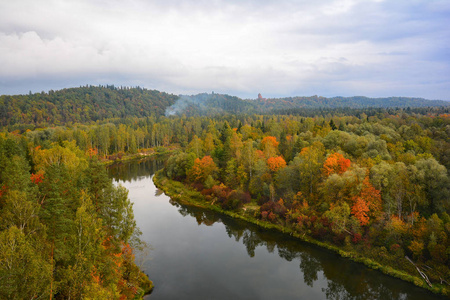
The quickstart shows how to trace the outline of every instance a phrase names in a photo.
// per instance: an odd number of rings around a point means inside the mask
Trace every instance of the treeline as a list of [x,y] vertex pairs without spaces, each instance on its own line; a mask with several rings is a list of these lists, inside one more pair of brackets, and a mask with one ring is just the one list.
[[382,108],[400,108],[437,107],[449,107],[450,102],[436,100],[432,101],[419,98],[393,97],[387,98],[349,97],[338,97],[330,98],[314,96],[268,99],[262,98],[254,100],[242,99],[235,96],[213,93],[209,94],[205,93],[189,96],[178,96],[144,88],[116,87],[112,85],[105,86],[86,86],[26,95],[0,96],[0,125],[10,131],[43,128],[54,126],[71,126],[83,124],[103,123],[114,119],[129,118],[155,117],[175,115],[182,116],[207,116],[212,117],[225,114],[306,114],[322,114],[326,111],[355,109]]
[[368,109],[372,110],[393,108],[397,109],[402,108],[406,109],[438,107],[450,107],[450,102],[435,100],[432,101],[420,98],[395,97],[385,98],[349,97],[337,97],[329,98],[316,96],[302,97],[277,98],[267,99],[261,97],[255,100],[243,99],[233,96],[212,93],[212,94],[203,93],[198,95],[186,96],[180,96],[179,100],[173,105],[167,108],[166,115],[207,116],[213,117],[218,115],[229,114],[314,114],[313,116],[327,111],[331,112],[344,111],[348,114],[349,107],[353,110],[364,110]]
[[85,152],[78,148],[75,141],[60,140],[56,143],[49,143],[44,147],[36,145],[24,135],[0,133],[0,299],[133,299],[151,288],[151,284],[147,276],[141,273],[135,262],[135,252],[145,246],[140,240],[127,190],[120,186],[114,186],[108,177],[104,166],[99,163],[94,150]]
[[[102,157],[120,154],[141,152],[152,148],[171,145],[186,148],[195,136],[205,141],[208,132],[213,133],[215,144],[225,122],[232,128],[238,128],[243,140],[251,139],[256,141],[266,135],[275,136],[280,143],[286,161],[292,160],[295,151],[299,152],[303,144],[299,141],[321,137],[330,130],[334,129],[351,134],[352,140],[359,138],[361,149],[353,151],[349,148],[345,151],[353,154],[353,152],[363,153],[373,149],[368,148],[369,140],[376,138],[384,142],[391,156],[397,143],[401,143],[400,150],[402,155],[429,153],[449,170],[450,166],[450,146],[448,138],[448,108],[378,109],[363,109],[309,110],[293,115],[224,115],[213,117],[153,117],[106,120],[104,124],[63,126],[24,131],[22,134],[35,144],[47,148],[52,142],[76,141],[77,146],[84,152],[95,148]],[[290,143],[291,147],[287,147],[285,139],[291,137]],[[18,135],[21,131],[15,131]]]
[[[323,242],[330,243],[348,251],[362,253],[377,262],[413,275],[418,275],[417,270],[404,256],[410,257],[429,278],[433,284],[450,285],[450,220],[449,141],[450,114],[431,114],[423,115],[398,109],[395,114],[381,113],[369,117],[365,114],[307,118],[299,116],[276,115],[190,119],[200,125],[183,149],[170,157],[164,171],[166,176],[189,185],[201,192],[209,203],[220,206],[224,209],[240,211],[252,217],[276,224]],[[184,120],[176,119],[182,125]]]
[[340,108],[384,108],[394,107],[401,108],[449,106],[449,102],[438,100],[428,100],[421,98],[399,97],[377,98],[372,98],[360,96],[350,97],[333,97],[329,98],[314,95],[316,96],[302,97],[291,97],[267,99],[256,99],[257,106],[262,112],[280,109],[284,110],[291,109],[312,109],[323,108],[327,109]]
[[24,95],[8,96],[4,95],[0,96],[0,126],[7,127],[11,131],[17,129],[21,130],[47,127],[51,126],[90,123],[107,119],[122,118],[129,116],[140,117],[164,115],[166,108],[175,103],[178,97],[170,94],[138,87],[134,88],[117,88],[113,86],[83,86],[85,87],[74,88]]
[[293,115],[307,117],[314,117],[321,116],[329,118],[332,116],[336,117],[353,115],[351,116],[360,116],[363,114],[368,117],[376,116],[381,119],[385,115],[394,115],[404,113],[415,116],[420,115],[428,115],[432,116],[439,115],[450,114],[450,106],[420,107],[393,107],[376,107],[360,108],[348,107],[326,108],[322,107],[312,108],[301,108],[279,109],[274,109],[271,114],[278,115]]

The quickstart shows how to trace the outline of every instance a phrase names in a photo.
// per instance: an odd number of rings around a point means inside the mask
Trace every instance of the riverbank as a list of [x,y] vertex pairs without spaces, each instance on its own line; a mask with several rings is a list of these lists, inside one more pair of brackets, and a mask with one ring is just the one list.
[[[113,159],[111,159],[111,155],[109,158],[98,159],[102,164],[107,167],[114,164],[118,163],[122,163],[134,161],[144,160],[160,155],[167,155],[171,153],[174,149],[170,149],[162,147],[155,150],[150,148],[151,151],[140,152],[138,153],[119,156],[117,154],[113,155]],[[154,288],[154,283],[150,279],[147,274],[140,270],[139,286],[136,294],[134,299],[138,300],[143,299],[147,296],[151,294]]]
[[154,284],[153,283],[146,274],[142,271],[140,273],[140,285],[134,299],[139,300],[144,299],[144,297],[151,294],[154,288]]
[[302,234],[288,227],[261,220],[256,217],[260,207],[256,205],[248,205],[237,211],[227,211],[216,205],[209,203],[201,193],[180,182],[174,181],[164,177],[160,170],[153,178],[155,185],[166,193],[170,197],[174,200],[182,204],[210,209],[211,210],[231,217],[240,219],[269,230],[276,230],[297,238],[303,241],[328,249],[337,253],[341,256],[356,262],[362,263],[372,269],[379,270],[385,274],[407,281],[438,294],[449,296],[449,289],[445,286],[434,284],[431,288],[426,284],[422,278],[400,270],[388,265],[382,264],[364,255],[360,252],[354,251],[325,242],[319,241],[303,233]]

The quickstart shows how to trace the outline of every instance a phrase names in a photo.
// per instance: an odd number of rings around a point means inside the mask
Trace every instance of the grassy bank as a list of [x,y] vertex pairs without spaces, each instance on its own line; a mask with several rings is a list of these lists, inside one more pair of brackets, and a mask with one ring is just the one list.
[[245,207],[237,211],[224,210],[220,206],[212,204],[206,200],[204,196],[199,192],[181,182],[170,180],[163,175],[160,170],[153,178],[155,185],[162,190],[170,197],[181,204],[206,208],[211,210],[231,217],[240,219],[256,225],[266,229],[276,230],[295,237],[301,240],[330,250],[336,252],[341,256],[356,262],[362,263],[372,269],[378,270],[386,274],[409,282],[438,294],[450,296],[450,291],[447,286],[434,283],[432,287],[428,286],[422,278],[410,273],[396,269],[391,266],[382,264],[368,257],[364,256],[361,252],[345,249],[327,242],[323,242],[315,239],[303,233],[300,233],[293,229],[279,224],[274,224],[267,221],[261,220],[256,217],[259,210],[259,206],[253,205]]

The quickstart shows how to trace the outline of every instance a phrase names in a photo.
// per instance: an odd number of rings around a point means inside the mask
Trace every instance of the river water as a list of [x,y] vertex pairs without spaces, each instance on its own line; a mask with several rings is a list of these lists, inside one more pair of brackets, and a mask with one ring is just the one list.
[[251,224],[224,216],[207,210],[181,205],[173,201],[154,186],[152,179],[154,172],[163,166],[156,159],[115,165],[109,167],[109,173],[116,183],[125,186],[129,191],[129,197],[134,204],[135,219],[142,233],[141,239],[152,245],[148,257],[139,256],[137,260],[141,267],[155,284],[154,290],[148,299],[303,299],[307,300],[326,299],[443,299],[413,285],[385,275],[343,258],[332,252],[276,232],[259,228]]

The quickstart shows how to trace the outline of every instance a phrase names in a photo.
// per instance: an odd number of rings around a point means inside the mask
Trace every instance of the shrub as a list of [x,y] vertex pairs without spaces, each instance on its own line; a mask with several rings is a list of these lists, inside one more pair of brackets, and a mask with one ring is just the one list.
[[192,186],[198,191],[202,191],[204,189],[204,185],[202,183],[196,182],[197,183],[193,183]]
[[262,211],[261,214],[261,218],[264,220],[266,220],[268,216],[268,212],[266,211]]
[[222,201],[221,205],[223,209],[231,210],[235,210],[239,209],[243,205],[241,201],[239,199],[233,198],[228,198],[223,202]]
[[358,233],[355,233],[352,237],[352,242],[353,244],[357,244],[361,242],[360,241],[362,240],[362,235]]
[[203,189],[201,192],[202,195],[207,196],[212,194],[213,193],[213,189],[211,188],[206,188],[208,189]]
[[257,204],[261,206],[270,201],[270,198],[267,196],[262,195],[258,195],[257,200]]
[[333,242],[337,245],[344,245],[345,240],[346,236],[346,234],[342,232],[334,235],[333,236]]

